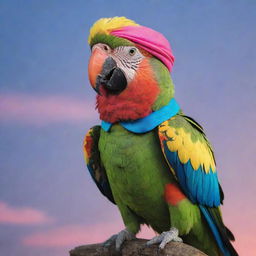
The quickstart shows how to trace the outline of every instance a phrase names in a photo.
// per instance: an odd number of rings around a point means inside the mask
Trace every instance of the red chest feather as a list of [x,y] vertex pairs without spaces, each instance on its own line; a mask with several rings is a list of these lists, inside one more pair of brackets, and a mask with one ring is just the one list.
[[156,99],[159,93],[159,88],[157,82],[154,77],[154,74],[150,65],[147,59],[144,59],[141,63],[133,80],[129,83],[127,87],[123,92],[118,95],[111,95],[102,90],[102,96],[98,95],[97,98],[97,107],[100,114],[100,119],[109,122],[114,123],[123,120],[134,120],[145,117],[152,112],[152,106]]

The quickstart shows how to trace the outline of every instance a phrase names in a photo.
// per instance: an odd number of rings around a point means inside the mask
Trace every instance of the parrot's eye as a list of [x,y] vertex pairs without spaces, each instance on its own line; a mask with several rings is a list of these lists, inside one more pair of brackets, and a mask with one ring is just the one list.
[[131,48],[129,51],[129,55],[132,56],[134,56],[136,52],[136,48]]

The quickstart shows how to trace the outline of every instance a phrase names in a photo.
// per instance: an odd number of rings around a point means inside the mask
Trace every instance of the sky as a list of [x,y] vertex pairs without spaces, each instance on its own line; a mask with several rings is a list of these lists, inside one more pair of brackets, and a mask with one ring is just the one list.
[[[170,42],[176,58],[172,74],[176,90],[176,99],[186,114],[197,120],[205,129],[207,136],[213,145],[216,157],[219,179],[225,193],[225,200],[222,208],[225,223],[234,233],[236,237],[235,247],[241,255],[256,255],[255,241],[256,217],[255,195],[256,191],[256,153],[255,129],[256,123],[256,78],[255,74],[256,66],[256,17],[255,12],[256,2],[252,0],[228,1],[214,0],[143,0],[131,1],[75,0],[13,1],[3,0],[0,3],[0,242],[1,254],[8,256],[18,255],[23,256],[55,256],[68,255],[68,251],[75,246],[102,241],[124,228],[117,208],[100,194],[90,177],[84,162],[82,148],[83,137],[89,128],[99,123],[98,113],[95,109],[95,93],[90,87],[87,74],[87,67],[90,51],[87,42],[89,29],[96,20],[102,17],[125,16],[164,34]],[[154,233],[144,227],[141,236],[150,238]]]

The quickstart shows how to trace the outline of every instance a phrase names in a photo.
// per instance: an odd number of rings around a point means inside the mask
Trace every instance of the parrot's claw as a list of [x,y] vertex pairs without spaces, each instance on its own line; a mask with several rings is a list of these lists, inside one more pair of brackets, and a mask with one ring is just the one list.
[[115,235],[113,235],[108,239],[104,242],[103,243],[104,248],[105,247],[109,247],[116,241],[117,235],[116,233]]
[[126,229],[123,230],[119,232],[119,233],[112,236],[107,240],[103,243],[103,246],[108,247],[115,243],[116,250],[119,251],[124,241],[129,240],[135,239],[136,238],[134,234]]
[[146,243],[147,246],[155,244],[160,243],[159,247],[160,249],[164,249],[165,245],[171,241],[180,242],[182,242],[182,240],[178,235],[179,232],[177,228],[173,227],[169,230],[171,231],[162,232],[159,236],[156,236],[150,240]]

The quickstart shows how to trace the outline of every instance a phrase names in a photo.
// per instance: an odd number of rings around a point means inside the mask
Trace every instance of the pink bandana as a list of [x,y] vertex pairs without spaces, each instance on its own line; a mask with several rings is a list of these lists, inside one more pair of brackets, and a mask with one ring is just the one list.
[[169,70],[171,72],[173,65],[174,61],[174,57],[169,43],[167,39],[160,33],[147,27],[141,26],[128,26],[115,30],[112,31],[111,34],[118,37],[127,39],[137,44],[142,48],[150,53],[154,56],[161,60],[166,66]]

